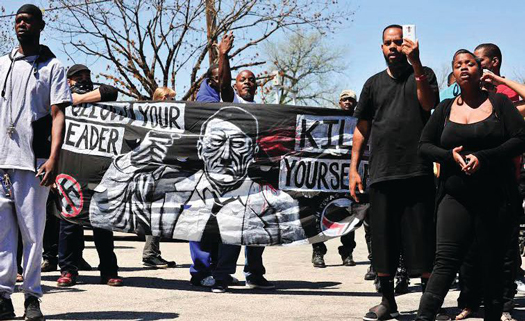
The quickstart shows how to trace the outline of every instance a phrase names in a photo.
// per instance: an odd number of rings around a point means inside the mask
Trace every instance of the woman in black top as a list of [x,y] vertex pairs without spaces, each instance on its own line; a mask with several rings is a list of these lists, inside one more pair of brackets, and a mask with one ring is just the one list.
[[424,157],[441,164],[441,173],[437,201],[437,245],[434,268],[420,303],[417,320],[434,320],[465,255],[473,242],[477,241],[481,250],[484,286],[485,320],[499,320],[502,312],[502,286],[503,256],[513,224],[517,224],[516,219],[520,204],[512,157],[519,155],[525,150],[525,122],[509,99],[505,95],[489,93],[480,89],[480,81],[482,70],[479,60],[467,50],[459,50],[454,56],[452,66],[454,75],[461,89],[461,95],[453,99],[444,100],[436,109],[424,129],[421,137],[419,151]]

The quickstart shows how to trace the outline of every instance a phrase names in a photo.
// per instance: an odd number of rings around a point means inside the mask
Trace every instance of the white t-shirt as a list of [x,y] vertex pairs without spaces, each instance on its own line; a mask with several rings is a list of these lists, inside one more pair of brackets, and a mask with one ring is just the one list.
[[[23,57],[15,47],[11,54],[14,59],[12,70],[8,73],[12,62],[8,55],[0,57],[0,89],[3,93],[0,97],[0,169],[15,169],[35,171],[35,159],[32,147],[33,137],[32,122],[49,114],[53,105],[68,103],[72,101],[70,89],[68,84],[64,67],[55,57],[43,62],[35,62],[38,56]],[[8,129],[15,121],[15,130],[11,137],[8,134]],[[43,133],[35,133],[38,135]]]
[[251,102],[244,99],[237,94],[235,90],[234,89],[234,94],[233,103],[249,104],[253,104],[256,102]]
[[[248,104],[254,104],[255,102],[253,101],[251,102],[244,99],[237,94],[236,90],[232,87],[232,88],[234,95],[233,99],[233,103]],[[221,98],[221,102],[225,102],[222,99],[222,95]]]

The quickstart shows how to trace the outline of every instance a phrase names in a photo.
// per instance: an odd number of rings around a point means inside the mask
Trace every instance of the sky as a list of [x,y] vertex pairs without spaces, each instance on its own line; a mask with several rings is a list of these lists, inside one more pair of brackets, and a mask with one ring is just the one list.
[[473,51],[477,44],[491,42],[497,44],[503,52],[502,74],[512,79],[518,74],[525,76],[525,35],[523,23],[525,10],[525,1],[519,0],[492,1],[486,0],[471,1],[451,0],[409,0],[399,1],[364,0],[360,1],[346,1],[356,9],[353,21],[341,31],[334,35],[334,43],[348,48],[345,60],[348,67],[346,85],[359,93],[365,81],[372,75],[386,68],[380,47],[382,29],[389,24],[415,24],[417,37],[420,45],[420,55],[422,63],[431,68],[439,75],[445,67],[449,73],[453,53],[462,48]]
[[[497,2],[486,0],[471,1],[463,0],[401,0],[397,1],[375,0],[338,0],[340,6],[354,10],[351,21],[346,22],[332,34],[328,34],[326,41],[336,48],[341,48],[344,53],[344,62],[346,66],[338,80],[340,89],[352,89],[359,94],[365,81],[374,74],[386,68],[380,47],[382,29],[389,24],[416,24],[417,37],[420,44],[421,60],[423,64],[433,69],[438,75],[450,72],[450,62],[455,51],[462,48],[473,50],[479,43],[490,42],[495,43],[502,49],[503,57],[502,74],[514,80],[519,75],[525,76],[525,35],[523,24],[525,9],[525,0],[506,0]],[[44,4],[48,1],[39,0],[11,1],[1,1],[7,12],[15,11],[23,3]],[[59,59],[66,60],[57,45],[56,52]],[[285,40],[287,35],[282,33],[273,40]],[[264,67],[254,68],[255,72],[263,71]]]

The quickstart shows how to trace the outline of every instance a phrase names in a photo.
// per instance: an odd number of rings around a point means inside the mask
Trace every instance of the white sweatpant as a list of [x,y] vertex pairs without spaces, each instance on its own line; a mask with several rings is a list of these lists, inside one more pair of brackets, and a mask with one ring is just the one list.
[[9,298],[14,291],[17,272],[17,259],[18,231],[20,230],[23,242],[23,275],[24,279],[21,289],[26,296],[30,295],[38,297],[42,297],[41,278],[42,244],[46,218],[46,202],[50,188],[39,186],[40,180],[36,178],[34,172],[22,170],[6,170],[0,169],[0,174],[2,178],[5,172],[9,174],[12,185],[12,199],[6,196],[5,189],[0,185],[0,297]]

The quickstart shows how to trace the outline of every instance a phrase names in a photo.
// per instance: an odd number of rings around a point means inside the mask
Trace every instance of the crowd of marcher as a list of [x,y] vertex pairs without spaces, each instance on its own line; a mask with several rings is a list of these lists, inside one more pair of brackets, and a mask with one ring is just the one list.
[[[495,44],[481,44],[472,51],[460,49],[452,57],[448,88],[439,93],[435,73],[421,62],[418,42],[403,37],[403,28],[398,25],[390,25],[383,30],[381,47],[388,68],[366,80],[358,100],[354,91],[348,89],[341,92],[338,106],[349,115],[358,119],[353,138],[349,176],[350,194],[357,203],[365,189],[358,168],[367,143],[371,149],[369,186],[370,206],[364,223],[366,243],[371,264],[364,278],[375,282],[377,291],[382,295],[381,302],[365,313],[363,321],[386,320],[399,316],[395,294],[408,293],[409,277],[421,277],[422,296],[416,320],[450,320],[451,316],[441,307],[449,289],[459,275],[461,314],[452,317],[459,321],[474,315],[483,303],[485,320],[511,321],[517,287],[523,277],[519,247],[520,223],[523,216],[523,194],[518,187],[523,169],[522,155],[525,151],[525,105],[519,100],[525,98],[525,86],[501,76],[502,53]],[[41,10],[33,5],[23,5],[15,14],[15,30],[19,45],[0,59],[0,147],[0,179],[2,183],[0,198],[0,320],[15,318],[11,297],[18,281],[25,296],[25,320],[44,320],[40,307],[42,292],[40,281],[41,272],[62,271],[56,285],[64,287],[74,286],[80,271],[93,269],[83,258],[84,227],[55,217],[52,210],[59,197],[52,187],[57,170],[65,123],[66,106],[117,100],[119,89],[103,84],[95,89],[88,66],[76,64],[66,70],[48,47],[40,44],[40,34],[45,26]],[[190,268],[191,284],[210,288],[212,292],[221,293],[240,281],[233,276],[242,246],[221,243],[220,233],[206,233],[201,241],[188,243],[193,263]],[[210,66],[195,98],[199,102],[255,103],[257,80],[253,72],[245,69],[236,75],[233,87],[229,57],[234,41],[233,33],[224,36],[218,47],[218,63]],[[119,275],[112,231],[93,227],[93,238],[99,258],[100,282],[111,286],[121,286],[125,281]],[[264,277],[263,247],[246,246],[244,273],[249,288],[274,289],[274,285]],[[144,266],[160,268],[175,267],[176,263],[161,257],[159,237],[147,236],[142,258]],[[354,266],[355,232],[341,236],[339,252],[344,266]],[[313,244],[312,263],[315,268],[325,268],[324,256],[327,250],[323,242]],[[176,93],[170,88],[157,88],[153,100],[173,100]],[[210,232],[218,229],[217,219],[211,214],[205,229]]]

